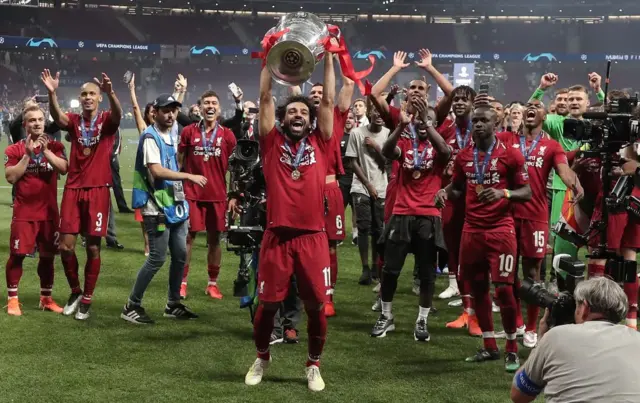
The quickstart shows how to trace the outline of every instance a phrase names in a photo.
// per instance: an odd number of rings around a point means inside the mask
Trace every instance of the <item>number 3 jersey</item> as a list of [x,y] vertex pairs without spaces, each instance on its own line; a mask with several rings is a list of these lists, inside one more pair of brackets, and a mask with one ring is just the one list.
[[[466,213],[464,231],[471,232],[502,232],[514,229],[514,222],[511,212],[511,204],[509,200],[503,197],[497,201],[489,203],[481,203],[478,198],[478,185],[474,163],[474,147],[470,146],[459,152],[455,160],[454,165],[452,183],[466,185]],[[500,140],[496,138],[496,144],[484,170],[484,176],[482,185],[484,189],[493,188],[502,191],[506,189],[514,190],[528,184],[529,180],[524,158],[518,149],[514,148]],[[485,152],[478,152],[478,161],[481,165],[485,159]]]
[[[57,174],[42,153],[41,148],[35,148],[36,155],[31,157],[24,175],[14,184],[16,193],[13,211],[13,221],[47,221],[52,220],[57,221],[59,212],[57,201]],[[18,164],[26,152],[25,139],[8,147],[5,151],[5,168],[14,166]],[[66,159],[63,145],[59,142],[51,140],[48,147],[56,156]]]

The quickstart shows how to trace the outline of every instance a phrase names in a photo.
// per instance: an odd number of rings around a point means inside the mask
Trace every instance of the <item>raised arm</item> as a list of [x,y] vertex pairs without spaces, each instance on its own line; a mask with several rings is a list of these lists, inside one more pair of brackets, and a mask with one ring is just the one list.
[[386,88],[388,88],[394,76],[403,69],[409,66],[409,63],[404,63],[407,55],[406,52],[399,51],[394,53],[393,65],[386,74],[382,76],[371,89],[371,96],[375,97],[379,104],[381,114],[389,114],[389,106],[382,95]]
[[59,80],[60,72],[56,73],[55,77],[51,75],[50,70],[45,69],[41,75],[41,79],[48,91],[50,113],[53,120],[60,128],[64,130],[68,128],[69,122],[67,115],[63,113],[58,101],[56,91],[59,86]]
[[113,90],[111,81],[108,76],[104,73],[102,73],[102,79],[100,80],[94,78],[95,83],[99,86],[102,92],[107,94],[107,97],[109,102],[111,114],[110,115],[111,123],[115,126],[119,126],[123,113],[122,108],[119,101],[116,96]]
[[174,91],[173,96],[178,102],[183,103],[186,94],[187,88],[187,80],[182,74],[178,74],[174,86]]
[[340,112],[344,113],[350,109],[355,86],[354,81],[345,76],[341,70],[341,75],[343,84],[341,89],[338,95],[337,105]]
[[131,80],[128,85],[129,89],[135,123],[140,135],[143,133],[147,126],[145,122],[137,100],[137,97],[135,91],[135,75],[132,75]]
[[272,77],[267,67],[263,67],[260,77],[260,92],[259,99],[260,97],[259,120],[259,136],[265,136],[275,127],[275,105],[272,94]]
[[[318,110],[318,127],[326,140],[330,139],[333,133],[334,110],[335,88],[336,84],[335,79],[335,75],[333,57],[325,57],[324,66],[324,71],[323,94]],[[262,111],[262,104],[260,109]]]
[[450,95],[453,91],[454,87],[445,76],[440,73],[432,64],[432,56],[431,52],[427,49],[420,49],[418,53],[419,53],[421,60],[416,62],[416,65],[423,69],[434,79],[445,95]]

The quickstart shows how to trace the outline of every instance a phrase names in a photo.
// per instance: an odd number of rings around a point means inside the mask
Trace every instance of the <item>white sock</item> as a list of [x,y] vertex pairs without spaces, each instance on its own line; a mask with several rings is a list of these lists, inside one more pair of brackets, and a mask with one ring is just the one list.
[[418,320],[422,320],[423,319],[426,321],[428,317],[430,310],[430,308],[426,308],[419,306],[419,311]]
[[214,281],[210,281],[209,280],[208,285],[211,285],[216,286],[217,284],[218,283]]
[[388,318],[392,318],[393,316],[391,312],[392,308],[392,302],[386,302],[382,301],[381,303],[382,307],[382,314]]
[[358,229],[356,228],[352,230],[352,238],[356,238],[358,235]]
[[449,276],[449,287],[451,287],[457,289],[458,287],[457,282],[455,274],[454,276]]

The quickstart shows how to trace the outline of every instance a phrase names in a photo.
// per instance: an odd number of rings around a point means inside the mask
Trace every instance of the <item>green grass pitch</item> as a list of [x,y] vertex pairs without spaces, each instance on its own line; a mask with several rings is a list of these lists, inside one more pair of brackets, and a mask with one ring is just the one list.
[[[432,340],[424,345],[414,342],[412,332],[417,313],[417,297],[411,293],[411,258],[400,280],[394,303],[397,330],[381,340],[368,336],[378,314],[369,310],[374,300],[373,288],[356,285],[361,270],[357,250],[349,241],[339,248],[339,275],[335,299],[337,316],[329,319],[328,335],[321,368],[327,386],[324,392],[315,395],[307,390],[304,369],[306,354],[306,319],[299,325],[301,338],[299,345],[278,345],[272,348],[273,362],[261,385],[248,388],[244,383],[244,375],[255,358],[249,311],[239,309],[239,300],[231,295],[239,259],[231,253],[224,252],[220,283],[224,300],[214,301],[203,295],[207,280],[205,237],[199,237],[194,248],[187,305],[201,316],[199,320],[185,323],[162,318],[167,286],[167,264],[156,276],[145,297],[144,306],[157,323],[153,326],[135,326],[120,319],[119,314],[131,288],[136,274],[144,259],[140,227],[132,215],[118,214],[116,218],[118,239],[126,248],[122,253],[103,249],[101,275],[98,282],[90,320],[84,322],[37,310],[39,288],[35,259],[26,259],[20,289],[23,317],[16,318],[0,313],[2,336],[0,343],[0,402],[216,402],[482,402],[507,402],[512,376],[505,373],[502,361],[480,364],[467,364],[463,360],[481,345],[481,340],[472,338],[463,332],[444,328],[445,323],[455,318],[461,308],[449,308],[445,301],[435,301],[440,313],[428,319]],[[8,256],[11,213],[11,193],[9,185],[4,180],[0,192],[0,256],[5,263]],[[125,130],[121,166],[124,188],[130,190],[137,135],[135,130]],[[61,305],[65,303],[69,291],[59,258],[57,258],[54,298]],[[78,254],[82,273],[85,257],[79,242]],[[446,287],[446,278],[438,279],[437,294]],[[1,297],[6,301],[6,284],[2,275]],[[496,314],[496,329],[500,329],[500,319]],[[521,347],[521,359],[529,353]],[[3,153],[6,146],[4,139],[0,146]]]

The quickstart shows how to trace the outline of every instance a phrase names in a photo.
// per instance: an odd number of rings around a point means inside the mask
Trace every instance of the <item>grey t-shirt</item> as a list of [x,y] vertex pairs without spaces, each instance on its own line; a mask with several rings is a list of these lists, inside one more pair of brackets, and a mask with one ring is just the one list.
[[[362,169],[365,176],[372,184],[375,188],[379,198],[385,198],[388,181],[386,172],[380,168],[373,156],[375,152],[365,145],[365,138],[370,137],[382,148],[390,133],[388,128],[382,127],[381,131],[376,133],[369,131],[368,126],[362,126],[352,130],[347,147],[345,156],[357,159]],[[352,186],[350,192],[363,194],[369,196],[369,193],[366,188],[357,177],[354,172]]]
[[[640,333],[623,325],[615,325],[605,321],[589,321],[582,324],[564,325],[552,329],[541,338],[536,348],[532,351],[523,368],[529,380],[544,389],[545,403],[595,402],[599,403],[616,402],[640,402]],[[513,383],[523,392],[523,380],[517,378],[523,375],[517,373]]]

